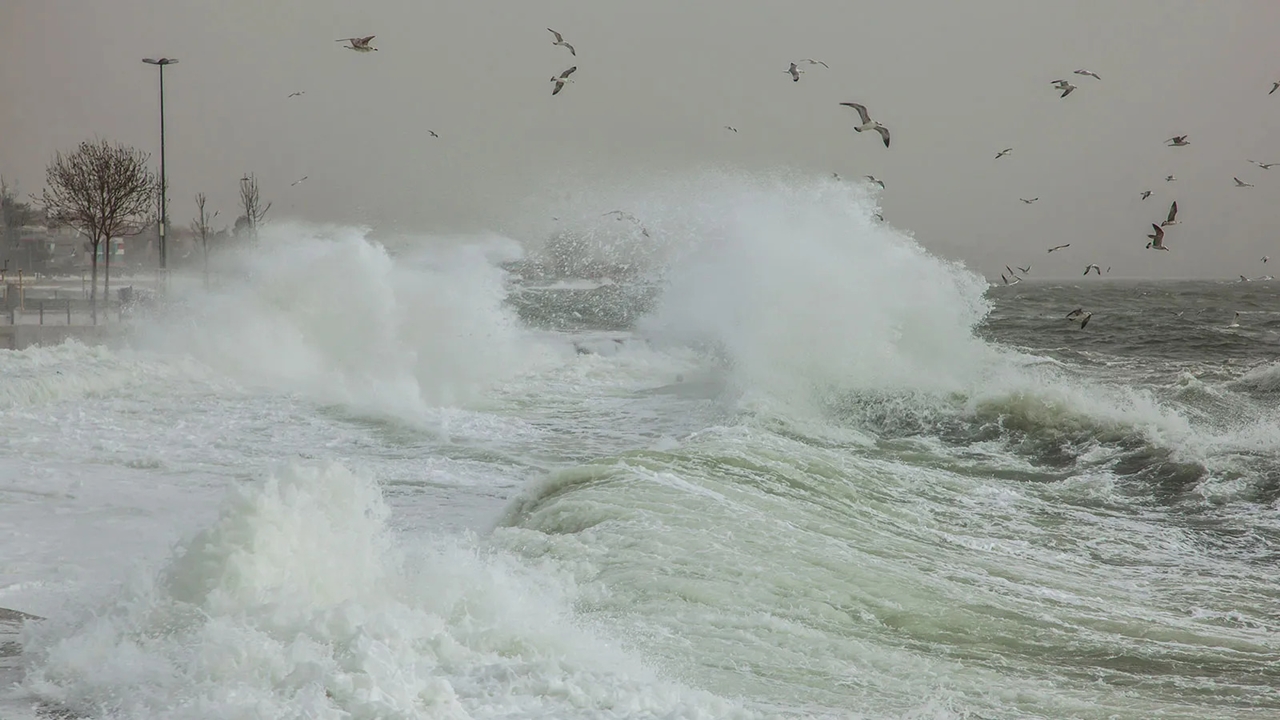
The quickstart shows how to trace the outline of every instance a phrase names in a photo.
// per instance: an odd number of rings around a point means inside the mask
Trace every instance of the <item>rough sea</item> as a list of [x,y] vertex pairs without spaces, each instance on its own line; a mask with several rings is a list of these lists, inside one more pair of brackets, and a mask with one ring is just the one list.
[[[474,237],[372,237],[363,229],[273,222],[254,251],[220,253],[209,291],[197,273],[172,277],[164,305],[136,319],[116,343],[0,351],[0,605],[45,618],[26,622],[0,715],[126,719],[648,718],[1177,719],[1280,718],[1280,284],[1264,281],[1149,282],[1092,276],[997,285],[874,218],[875,196],[839,182],[720,176],[628,195],[576,197],[518,231]],[[1086,327],[1065,318],[1076,307],[1093,313]]]

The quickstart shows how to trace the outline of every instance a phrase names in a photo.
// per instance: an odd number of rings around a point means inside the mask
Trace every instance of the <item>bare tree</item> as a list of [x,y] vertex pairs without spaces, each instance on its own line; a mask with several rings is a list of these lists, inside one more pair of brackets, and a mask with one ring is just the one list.
[[[258,183],[255,176],[251,173],[240,179],[240,195],[241,205],[244,211],[244,225],[255,244],[258,239],[257,226],[265,217],[271,206],[269,201],[264,208],[261,204]],[[240,226],[239,220],[236,226]]]
[[92,254],[91,303],[93,319],[96,324],[96,284],[99,246],[107,240],[105,294],[109,289],[110,239],[136,234],[149,225],[152,218],[153,204],[158,187],[155,175],[148,169],[149,155],[118,143],[112,144],[105,140],[82,141],[75,151],[65,155],[59,151],[46,170],[46,186],[41,197],[45,212],[51,218],[78,228],[88,236]]
[[208,215],[206,209],[207,199],[205,193],[197,193],[195,197],[198,213],[191,223],[192,232],[199,238],[202,248],[204,264],[204,280],[205,288],[209,289],[208,242],[211,231],[210,222],[217,217],[218,211],[214,211],[213,215]]

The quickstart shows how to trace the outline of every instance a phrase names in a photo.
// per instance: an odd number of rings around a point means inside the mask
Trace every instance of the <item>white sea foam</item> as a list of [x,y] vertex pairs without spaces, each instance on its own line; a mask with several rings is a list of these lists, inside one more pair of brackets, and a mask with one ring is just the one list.
[[165,718],[476,718],[743,717],[731,702],[668,682],[617,648],[615,643],[574,624],[570,611],[575,587],[563,574],[526,566],[501,553],[486,551],[469,541],[413,537],[413,547],[386,532],[387,509],[375,484],[338,466],[287,466],[263,480],[235,486],[218,520],[185,542],[159,572],[138,574],[105,602],[26,628],[25,640],[29,669],[24,685],[33,696],[90,717]]
[[264,228],[259,246],[225,255],[219,276],[230,278],[207,293],[191,282],[176,291],[182,305],[165,320],[138,332],[144,347],[189,355],[237,379],[369,413],[411,421],[422,418],[426,408],[464,403],[492,384],[529,369],[548,356],[505,306],[504,275],[495,262],[518,254],[518,245],[501,238],[394,238],[395,250],[366,238],[365,230],[278,223]]
[[[1225,450],[1268,457],[1275,423],[1206,428],[1149,387],[1128,388],[982,340],[974,331],[986,313],[983,282],[963,268],[936,258],[906,234],[870,219],[875,206],[862,187],[815,178],[707,173],[582,193],[555,213],[588,240],[581,250],[656,284],[657,305],[620,344],[603,331],[574,336],[522,328],[503,301],[507,291],[496,261],[518,255],[502,237],[369,240],[365,230],[276,223],[256,250],[219,260],[244,278],[202,291],[198,277],[173,289],[182,304],[138,332],[131,352],[70,346],[0,354],[20,383],[0,386],[0,419],[14,453],[0,469],[9,482],[0,528],[25,547],[6,556],[5,596],[51,618],[27,630],[28,692],[93,717],[471,717],[734,717],[748,714],[729,695],[784,716],[818,717],[832,707],[884,717],[1228,715],[1227,706],[1188,709],[1215,688],[1254,698],[1241,658],[1265,668],[1275,645],[1255,631],[1222,634],[1184,615],[1186,596],[1204,613],[1235,613],[1255,624],[1267,614],[1249,567],[1212,553],[1172,515],[1133,503],[1107,458],[1151,444],[1188,463]],[[538,475],[508,526],[486,538],[439,536],[440,516],[484,518],[522,478]],[[863,401],[889,420],[920,416],[923,437],[908,451],[885,445],[835,410]],[[1034,432],[1075,444],[1080,464],[1065,483],[1031,453],[1012,453],[1004,438]],[[1002,434],[966,446],[930,432],[935,419],[988,422]],[[419,422],[430,413],[466,427],[485,447],[426,439]],[[1144,657],[1189,668],[1187,651],[1223,676],[1143,676]],[[45,446],[85,439],[76,474],[50,464]],[[38,565],[83,554],[109,571],[40,575]],[[266,459],[316,453],[351,461],[256,472]],[[104,586],[116,551],[147,559],[125,582]],[[395,518],[368,471],[395,462]],[[1211,497],[1238,501],[1248,489],[1232,465]],[[1112,687],[1113,668],[1089,664],[1101,656],[1130,658],[1138,669]],[[223,511],[211,521],[210,486],[233,484]],[[316,403],[408,422],[365,424]],[[181,391],[217,378],[235,393],[210,385],[194,406]],[[165,556],[174,527],[205,527]],[[540,469],[587,458],[601,460],[545,477]],[[641,224],[600,216],[616,206],[636,214]]]

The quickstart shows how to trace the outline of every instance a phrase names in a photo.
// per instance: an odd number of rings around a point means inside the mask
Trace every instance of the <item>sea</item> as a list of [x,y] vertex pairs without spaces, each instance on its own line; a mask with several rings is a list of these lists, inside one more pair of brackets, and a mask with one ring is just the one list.
[[[173,272],[158,299],[129,313],[112,342],[0,351],[0,606],[33,615],[17,629],[0,713],[12,718],[195,719],[833,718],[938,720],[1280,718],[1280,294],[1268,280],[1153,281],[1094,275],[1004,283],[928,249],[926,240],[876,218],[878,194],[834,179],[722,173],[680,182],[574,193],[490,234],[407,234],[279,219],[265,225],[257,245],[215,252],[208,288],[199,271]],[[1026,258],[1047,262],[1031,238]]]

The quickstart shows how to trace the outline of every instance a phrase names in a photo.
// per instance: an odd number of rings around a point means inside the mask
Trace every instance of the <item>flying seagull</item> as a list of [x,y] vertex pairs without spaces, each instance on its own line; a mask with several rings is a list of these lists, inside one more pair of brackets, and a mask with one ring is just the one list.
[[1148,198],[1152,193],[1152,191],[1150,190],[1146,190],[1141,193],[1141,199],[1144,200]]
[[1264,256],[1261,258],[1261,262],[1265,263],[1269,261],[1269,256]]
[[1162,227],[1176,225],[1179,221],[1175,220],[1178,210],[1177,203],[1175,200],[1171,205],[1166,220],[1159,225]]
[[1081,320],[1081,330],[1087,324],[1092,314],[1091,312],[1085,312],[1082,308],[1078,308],[1066,314],[1065,319],[1072,320],[1077,319]]
[[1253,187],[1255,185],[1241,181],[1238,177],[1233,177],[1234,181],[1235,181],[1236,187]]
[[1047,252],[1051,253],[1057,250],[1063,249],[1069,247],[1070,247],[1070,242],[1066,244],[1058,245],[1048,249]]
[[737,134],[738,130],[737,129],[728,125],[724,125],[723,128],[731,131]]
[[1031,267],[1031,265],[1026,266],[1028,267],[1018,267],[1019,271],[1024,274],[1029,273],[1029,271]]
[[299,184],[303,182],[308,179],[308,176],[304,176],[295,181],[291,183],[291,187]]
[[568,77],[577,70],[577,66],[573,66],[562,73],[558,76],[554,76],[549,80],[555,84],[552,94],[553,96],[559,93],[567,82],[573,82]]
[[1146,236],[1151,239],[1151,242],[1147,243],[1146,248],[1149,249],[1170,250],[1163,243],[1165,232],[1161,227],[1153,223],[1154,234]]
[[829,69],[829,65],[822,61],[806,58],[808,59],[803,59],[799,62],[806,62],[812,65],[821,65],[825,68]]
[[799,70],[796,63],[792,61],[789,68],[786,72],[790,74],[793,78],[793,82],[798,82],[801,74],[806,71]]
[[631,213],[618,209],[616,209],[602,214],[602,217],[615,216],[617,220],[629,220],[633,222],[640,223],[639,219]]
[[1058,89],[1063,91],[1059,98],[1064,98],[1078,87],[1065,80],[1056,80],[1052,82]]
[[1253,160],[1249,160],[1248,162],[1252,163],[1265,170],[1266,170],[1273,166],[1280,165],[1280,163],[1268,163],[1264,164]]
[[865,177],[870,183],[877,184],[883,189],[885,188],[885,183],[881,180],[877,178],[872,175],[867,175],[863,177]]
[[1235,312],[1231,325],[1230,323],[1226,328],[1236,328],[1240,327],[1239,322],[1239,311]]
[[378,48],[370,47],[369,42],[376,36],[373,35],[360,38],[353,37],[335,40],[338,42],[348,42],[351,44],[343,47],[359,52],[366,52],[379,50]]
[[1013,152],[1013,148],[1011,147],[998,152],[994,159],[998,159],[1003,156],[1009,154]]
[[1005,285],[1009,285],[1016,284],[1021,281],[1021,277],[1013,276],[1012,281],[1003,274],[1001,274],[1001,277]]
[[558,32],[550,28],[547,28],[554,36],[553,46],[564,46],[570,51],[572,56],[576,57],[576,51],[572,45],[564,41],[562,35]]
[[1101,268],[1096,264],[1087,265],[1083,275],[1087,276],[1091,270],[1095,270],[1098,275],[1102,274]]
[[428,130],[429,133],[432,137],[439,138],[439,135],[433,130]]
[[1169,145],[1176,147],[1185,146],[1190,144],[1187,139],[1188,135],[1178,135],[1166,140]]
[[1176,181],[1176,177],[1172,174],[1166,176],[1165,181],[1167,182],[1171,182]]
[[1039,199],[1038,196],[1037,197],[1029,199],[1019,198],[1020,200],[1026,204],[1031,204],[1035,202]]
[[1268,94],[1272,94],[1273,93],[1279,88],[1280,88],[1280,82],[1273,82],[1273,86],[1271,90],[1270,90]]
[[298,96],[305,94],[305,91],[297,91],[299,92],[294,92],[289,94],[286,98],[290,98]]
[[882,137],[887,149],[890,144],[890,133],[888,128],[882,125],[877,121],[872,121],[865,106],[859,103],[845,102],[839,105],[850,107],[857,111],[862,122],[860,126],[855,127],[855,131],[860,132],[867,130],[876,130]]
[[1092,71],[1083,68],[1072,71],[1076,74],[1085,76],[1089,76],[1099,80],[1101,79],[1099,75]]
[[641,230],[641,234],[646,237],[650,237],[648,231],[637,217],[630,213],[622,210],[614,210],[603,214],[602,217],[613,215],[616,215],[616,220],[629,220],[639,226]]

